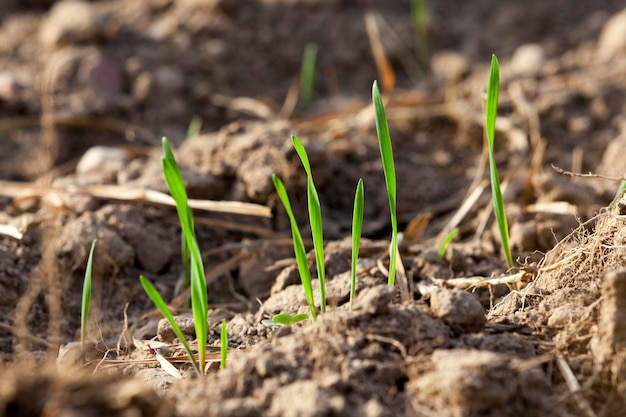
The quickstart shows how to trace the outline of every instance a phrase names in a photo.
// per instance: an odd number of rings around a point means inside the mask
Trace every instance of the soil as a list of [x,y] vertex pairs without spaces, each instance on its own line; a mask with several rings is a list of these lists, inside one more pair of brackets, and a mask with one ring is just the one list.
[[[626,231],[626,198],[615,197],[626,168],[626,13],[616,1],[545,2],[441,1],[430,4],[427,56],[415,35],[409,2],[353,0],[213,0],[69,1],[2,1],[0,16],[0,416],[70,415],[75,416],[332,416],[621,416],[626,405]],[[172,142],[190,197],[196,200],[195,228],[208,280],[210,364],[207,377],[196,377],[175,336],[142,289],[138,276],[146,275],[172,307],[187,339],[196,341],[184,285],[177,211],[160,197],[167,192],[160,160],[162,135]],[[283,179],[309,249],[306,177],[289,137],[298,135],[308,151],[324,219],[328,310],[317,319],[282,327],[268,327],[261,322],[279,313],[309,312],[293,256],[289,221],[273,188],[272,173]],[[508,271],[494,218],[484,149],[483,108],[491,53],[500,58],[501,92],[496,134],[496,160],[503,187],[515,266]],[[394,83],[382,82],[397,171],[401,267],[395,287],[388,286],[389,207],[369,93],[374,79],[388,80],[393,73]],[[358,178],[365,182],[365,205],[356,299],[349,310],[352,206]],[[79,366],[81,297],[89,247],[96,238],[92,298],[85,365]],[[316,43],[318,54],[311,103],[296,99],[301,61],[307,43]],[[220,370],[217,361],[222,319],[227,321],[229,351],[226,369]],[[371,48],[379,41],[391,69],[379,73]],[[153,350],[171,358],[182,379],[161,368]],[[440,258],[440,243],[456,227],[460,230]],[[185,139],[193,119],[202,121],[200,132]],[[313,254],[309,254],[311,273],[316,276]]]

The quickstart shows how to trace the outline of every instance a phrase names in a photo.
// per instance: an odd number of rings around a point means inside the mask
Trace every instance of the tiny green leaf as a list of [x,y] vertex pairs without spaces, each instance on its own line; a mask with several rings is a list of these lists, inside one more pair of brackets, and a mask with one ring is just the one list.
[[303,321],[309,318],[308,314],[304,313],[298,314],[293,316],[285,313],[281,313],[276,315],[272,317],[272,321],[279,324],[286,325],[291,325],[301,321]]
[[86,334],[87,322],[90,309],[92,290],[92,280],[93,258],[94,253],[97,241],[95,238],[92,243],[88,258],[85,274],[83,286],[81,313],[81,327],[80,331],[81,347],[81,362],[84,363],[85,357],[85,350]]
[[301,65],[300,88],[300,94],[304,106],[308,106],[310,104],[312,96],[315,77],[315,69],[317,53],[317,45],[313,43],[308,43],[305,48]]
[[444,239],[441,244],[438,251],[438,256],[439,258],[443,258],[445,254],[445,252],[449,244],[457,235],[459,231],[459,229],[458,228],[454,228]]
[[220,351],[221,355],[221,361],[220,368],[225,370],[226,364],[228,348],[228,340],[227,323],[225,319],[222,320],[220,339],[221,345]]
[[351,268],[351,282],[350,295],[349,308],[352,309],[354,299],[356,290],[357,266],[358,257],[362,227],[363,217],[364,193],[363,181],[361,177],[358,182],[355,194],[353,213],[352,234],[352,245]]

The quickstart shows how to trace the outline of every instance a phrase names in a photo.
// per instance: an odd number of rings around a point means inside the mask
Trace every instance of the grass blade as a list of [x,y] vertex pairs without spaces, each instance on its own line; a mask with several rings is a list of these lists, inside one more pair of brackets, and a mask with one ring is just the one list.
[[352,247],[351,270],[351,279],[350,296],[349,309],[352,309],[356,288],[356,279],[357,265],[359,250],[363,219],[364,195],[363,181],[361,177],[358,182],[355,194],[352,229]]
[[163,170],[170,192],[176,203],[176,207],[186,243],[191,259],[191,265],[190,278],[192,310],[198,343],[199,353],[200,369],[204,369],[206,354],[206,346],[208,330],[208,303],[206,287],[206,280],[200,251],[195,236],[192,212],[188,204],[188,199],[183,180],[169,143],[164,137],[162,143],[164,155],[162,159]]
[[227,323],[225,319],[222,320],[220,339],[220,355],[221,359],[220,368],[225,370],[226,364],[228,348],[228,342]]
[[302,238],[290,204],[286,190],[281,180],[276,175],[272,175],[272,179],[275,187],[289,218],[291,226],[295,257],[296,255],[297,264],[305,294],[308,302],[313,320],[316,320],[316,314],[310,273],[306,257],[306,252]]
[[319,197],[313,179],[309,161],[305,148],[296,136],[292,136],[293,145],[301,160],[307,175],[307,192],[309,217],[314,245],[320,293],[320,309],[323,314],[326,309],[325,270],[323,233],[322,222],[321,207]]
[[190,346],[170,311],[167,305],[151,282],[141,275],[140,280],[145,292],[150,298],[155,305],[171,325],[174,332],[183,345],[184,348],[187,353],[194,368],[199,375],[204,375],[194,357],[194,354]]
[[444,239],[441,244],[438,251],[438,256],[439,258],[443,258],[445,254],[445,252],[450,242],[456,237],[459,232],[459,228],[454,228]]
[[87,322],[90,309],[92,290],[92,280],[93,258],[97,240],[96,238],[92,243],[88,258],[85,274],[83,286],[81,310],[81,327],[80,331],[81,353],[81,363],[84,363],[85,357],[85,346]]
[[486,125],[491,183],[494,210],[500,234],[502,246],[509,270],[513,268],[513,263],[510,249],[508,225],[505,210],[494,154],[495,130],[495,124],[498,105],[499,85],[499,65],[496,55],[492,55],[489,82],[487,91],[486,106]]
[[190,122],[186,133],[185,139],[190,139],[195,137],[198,136],[201,130],[202,126],[202,119],[198,116],[194,116]]
[[300,87],[300,95],[303,104],[306,108],[310,104],[312,97],[315,75],[315,70],[317,54],[317,45],[313,43],[308,43],[305,48],[301,64]]
[[388,286],[393,286],[395,282],[395,278],[398,228],[397,224],[396,207],[396,178],[394,161],[391,141],[384,107],[379,89],[376,81],[374,81],[372,89],[372,97],[375,113],[376,128],[388,195],[390,209],[392,232],[392,239],[390,249],[390,260]]
[[416,42],[415,47],[417,60],[424,74],[428,74],[428,53],[428,8],[426,0],[412,0],[412,14],[415,32],[415,40]]

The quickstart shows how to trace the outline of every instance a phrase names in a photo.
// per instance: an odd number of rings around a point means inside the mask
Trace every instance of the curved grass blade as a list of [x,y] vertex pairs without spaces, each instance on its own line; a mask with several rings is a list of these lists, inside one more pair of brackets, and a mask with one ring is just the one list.
[[206,346],[208,330],[208,304],[205,274],[200,251],[195,237],[193,217],[191,210],[188,204],[188,199],[181,173],[177,164],[170,146],[165,137],[162,141],[163,152],[162,167],[170,192],[176,203],[176,206],[184,237],[191,259],[190,281],[192,309],[198,343],[199,353],[200,369],[204,369],[206,354]]
[[195,359],[194,354],[189,345],[180,328],[169,310],[167,305],[151,282],[142,275],[140,277],[141,283],[146,293],[155,305],[171,325],[174,332],[183,345],[183,346],[189,357],[193,367],[199,375],[204,375]]
[[439,258],[443,258],[445,254],[445,252],[449,244],[457,235],[459,231],[459,228],[454,228],[444,239],[441,244],[438,251],[438,256]]
[[495,130],[495,124],[498,105],[499,85],[499,65],[495,53],[492,57],[486,103],[486,127],[488,143],[488,149],[491,184],[494,210],[500,234],[502,246],[509,270],[513,268],[513,263],[510,249],[508,224],[505,211],[504,203],[500,186],[500,182],[497,170],[494,154]]
[[226,364],[228,348],[228,340],[227,323],[225,319],[222,320],[220,339],[220,356],[221,358],[220,369],[226,369]]
[[351,268],[351,281],[350,294],[349,309],[352,310],[356,289],[356,281],[357,265],[362,228],[363,218],[364,194],[363,181],[361,177],[358,182],[355,194],[353,213],[352,234],[352,245]]
[[85,357],[85,347],[87,323],[90,307],[92,292],[92,280],[93,258],[97,240],[96,238],[92,243],[88,258],[85,274],[83,286],[81,309],[81,327],[80,332],[81,354],[81,363],[84,363]]
[[393,286],[395,282],[395,276],[397,253],[397,239],[398,231],[396,209],[396,178],[394,161],[391,141],[384,107],[379,89],[376,81],[374,81],[372,89],[372,97],[375,114],[376,127],[387,190],[390,209],[392,232],[392,238],[390,248],[390,260],[388,285]]
[[313,179],[309,161],[305,148],[296,136],[292,136],[293,145],[301,160],[307,175],[307,193],[309,217],[314,245],[320,293],[320,309],[323,314],[326,309],[325,270],[323,233],[322,222],[321,207],[319,197]]
[[302,238],[290,204],[286,190],[281,180],[276,175],[272,175],[272,179],[275,187],[289,218],[291,226],[295,257],[296,255],[297,264],[305,294],[308,302],[313,320],[316,320],[316,314],[310,273],[306,257],[306,252]]

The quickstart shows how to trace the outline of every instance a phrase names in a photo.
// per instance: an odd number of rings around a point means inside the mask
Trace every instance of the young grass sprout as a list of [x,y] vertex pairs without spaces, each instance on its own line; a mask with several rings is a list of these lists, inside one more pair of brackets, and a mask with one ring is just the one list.
[[427,75],[429,67],[428,60],[428,9],[426,0],[412,0],[412,14],[415,32],[415,48],[417,60],[421,70]]
[[300,87],[300,95],[304,107],[308,107],[311,102],[315,77],[315,70],[317,54],[317,45],[313,43],[308,43],[305,48],[301,64]]
[[364,195],[363,181],[361,177],[358,182],[355,194],[353,213],[352,232],[352,242],[351,265],[351,281],[349,306],[350,310],[352,309],[356,291],[357,265],[363,219]]
[[502,194],[494,154],[495,130],[496,115],[498,106],[499,84],[499,65],[496,55],[492,55],[491,67],[486,100],[486,128],[488,143],[489,164],[491,181],[492,195],[494,210],[500,234],[502,246],[509,270],[513,269],[513,264],[509,242],[509,233],[508,226]]
[[262,320],[262,324],[263,324],[269,327],[278,327],[286,325],[292,325],[298,322],[303,321],[309,318],[308,314],[304,313],[295,315],[290,315],[285,313],[281,313],[273,316],[271,320],[268,319]]
[[80,358],[82,364],[85,360],[85,350],[86,334],[87,322],[90,309],[91,300],[92,282],[93,257],[97,241],[97,239],[92,242],[92,243],[88,258],[84,279],[82,296],[81,315],[80,344],[81,342],[81,356]]
[[226,369],[226,364],[228,349],[228,340],[227,323],[224,318],[221,325],[220,342],[220,356],[221,358],[220,369]]
[[283,183],[275,174],[272,178],[276,190],[289,218],[292,232],[293,244],[299,272],[307,301],[309,305],[312,319],[316,320],[316,313],[310,273],[306,257],[306,252],[301,234],[292,209],[290,203],[289,198]]
[[392,231],[392,238],[389,253],[390,257],[388,285],[393,286],[395,282],[395,273],[396,269],[398,230],[396,210],[396,178],[392,146],[384,107],[379,89],[376,81],[374,81],[372,89],[372,98],[374,107],[376,127],[387,190],[390,210]]
[[325,275],[324,260],[324,247],[321,208],[319,197],[315,187],[307,154],[305,148],[296,136],[291,137],[295,149],[301,160],[307,175],[307,194],[309,217],[314,245],[320,293],[320,310],[323,314],[326,309]]
[[199,364],[194,362],[193,353],[165,303],[149,281],[144,277],[140,277],[142,285],[154,303],[168,320],[184,346],[198,374],[203,376],[206,356],[206,346],[208,330],[208,305],[205,274],[201,255],[194,231],[194,224],[192,212],[188,204],[188,199],[183,180],[169,143],[164,137],[162,142],[163,150],[162,167],[171,194],[176,204],[177,211],[182,228],[182,233],[185,243],[183,247],[187,247],[191,259],[190,270],[191,303],[198,345]]
[[438,251],[438,256],[439,258],[443,258],[445,254],[447,248],[449,244],[457,235],[459,231],[459,229],[458,228],[454,228],[444,239],[441,244]]

